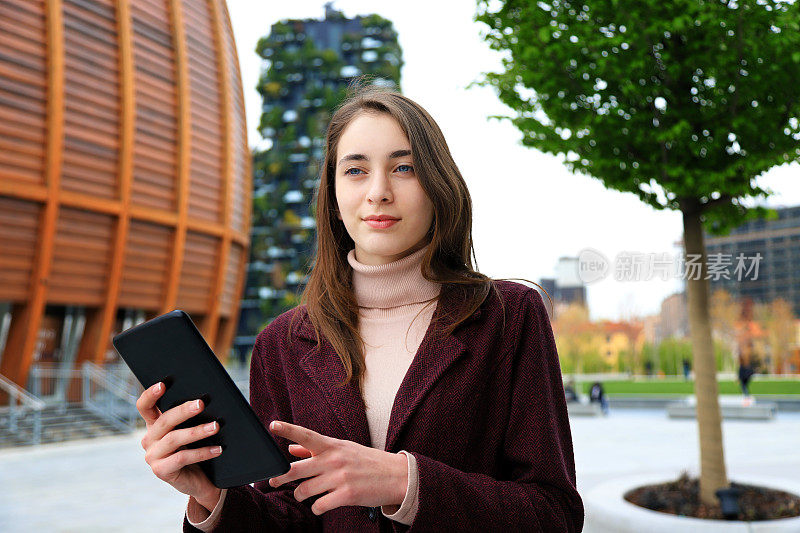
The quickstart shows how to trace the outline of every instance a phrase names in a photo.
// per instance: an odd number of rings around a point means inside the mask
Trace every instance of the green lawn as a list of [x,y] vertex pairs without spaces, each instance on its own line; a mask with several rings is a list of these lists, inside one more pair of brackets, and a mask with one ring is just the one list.
[[[657,378],[650,381],[602,381],[604,389],[607,394],[694,394],[693,381],[662,381]],[[749,388],[751,394],[764,394],[785,395],[800,394],[800,380],[760,380],[756,378],[751,380]],[[719,386],[719,394],[742,394],[738,382],[733,381],[720,381]],[[588,394],[591,383],[581,383],[581,390]]]

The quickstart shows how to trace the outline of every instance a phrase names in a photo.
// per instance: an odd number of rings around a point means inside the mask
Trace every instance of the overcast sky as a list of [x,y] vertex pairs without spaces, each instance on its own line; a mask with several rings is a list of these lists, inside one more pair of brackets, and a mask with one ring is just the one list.
[[[538,282],[543,277],[554,277],[556,264],[560,256],[576,256],[587,247],[596,250],[611,260],[620,252],[668,254],[675,258],[680,251],[676,244],[682,233],[680,212],[654,210],[632,194],[606,190],[597,179],[570,173],[557,158],[520,145],[521,134],[507,121],[487,120],[490,114],[511,114],[489,87],[465,89],[469,83],[479,79],[483,72],[500,70],[500,55],[490,49],[481,36],[485,25],[473,21],[477,4],[472,1],[448,2],[421,1],[387,2],[340,0],[333,5],[349,17],[376,13],[394,22],[405,63],[401,73],[402,92],[425,107],[439,124],[461,172],[467,182],[473,202],[473,236],[479,271],[494,278],[525,278]],[[324,1],[267,2],[248,0],[227,0],[242,70],[250,147],[256,146],[262,140],[256,129],[259,121],[261,98],[255,89],[262,63],[254,50],[259,37],[266,35],[274,22],[289,18],[324,18]],[[640,281],[616,281],[610,276],[586,285],[591,319],[617,319],[657,313],[662,299],[682,287],[679,279]],[[778,166],[758,181],[776,193],[769,201],[770,206],[800,205],[800,164]]]

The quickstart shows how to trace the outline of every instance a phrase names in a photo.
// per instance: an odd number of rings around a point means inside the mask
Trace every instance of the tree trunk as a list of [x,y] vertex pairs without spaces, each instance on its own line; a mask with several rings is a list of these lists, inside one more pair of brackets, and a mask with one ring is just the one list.
[[703,234],[699,211],[688,213],[683,211],[684,235],[684,247],[687,263],[692,255],[700,255],[700,274],[688,270],[686,279],[689,320],[692,345],[694,354],[695,390],[700,449],[700,497],[703,502],[709,504],[719,504],[715,494],[717,490],[728,486],[724,457],[721,418],[719,403],[715,361],[710,323],[709,298],[709,282],[706,278],[707,268]]

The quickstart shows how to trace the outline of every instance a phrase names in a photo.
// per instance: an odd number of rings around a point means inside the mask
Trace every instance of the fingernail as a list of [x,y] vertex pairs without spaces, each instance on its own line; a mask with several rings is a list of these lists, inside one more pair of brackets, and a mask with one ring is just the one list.
[[280,423],[276,422],[272,422],[271,425],[271,429],[276,430],[280,430],[282,427]]
[[216,446],[212,448],[211,449],[211,453],[214,454],[220,454],[222,450],[221,446]]
[[216,422],[212,422],[210,423],[209,423],[204,426],[204,430],[207,432],[211,432],[215,430],[216,428]]
[[161,390],[162,385],[159,381],[154,387],[153,390],[155,393],[159,393]]
[[192,410],[199,410],[200,408],[200,400],[195,400],[192,406]]

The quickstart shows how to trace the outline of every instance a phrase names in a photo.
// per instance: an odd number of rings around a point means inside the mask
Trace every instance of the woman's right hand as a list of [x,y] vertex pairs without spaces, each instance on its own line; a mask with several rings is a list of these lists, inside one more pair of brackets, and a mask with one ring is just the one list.
[[146,432],[140,443],[145,451],[145,460],[158,478],[166,482],[182,493],[192,496],[204,507],[211,511],[216,506],[222,491],[213,485],[205,474],[196,463],[219,456],[222,450],[218,447],[185,448],[186,445],[216,433],[219,428],[218,422],[182,429],[173,429],[179,424],[200,413],[204,407],[201,400],[188,401],[163,413],[156,406],[156,402],[165,390],[163,383],[158,383],[143,392],[136,402],[137,409],[146,423]]

